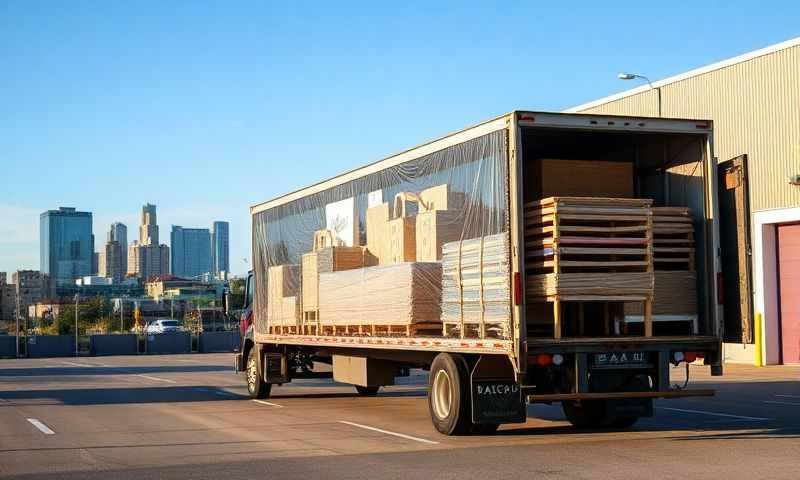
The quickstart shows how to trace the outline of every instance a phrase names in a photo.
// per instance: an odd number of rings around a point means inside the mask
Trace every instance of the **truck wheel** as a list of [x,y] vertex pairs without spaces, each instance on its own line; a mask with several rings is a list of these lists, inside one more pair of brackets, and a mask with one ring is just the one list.
[[441,353],[435,357],[431,367],[429,381],[428,401],[429,411],[434,427],[441,433],[447,435],[456,435],[469,433],[472,426],[470,415],[469,388],[469,380],[466,363],[460,355],[453,355],[445,353]]
[[380,386],[366,386],[354,385],[357,392],[360,396],[364,396],[371,397],[376,396],[379,390],[380,390]]
[[271,384],[265,383],[258,370],[257,357],[257,348],[251,348],[248,355],[248,358],[245,372],[247,381],[248,392],[251,398],[260,399],[264,399],[269,397],[271,390]]
[[598,428],[607,425],[608,421],[605,414],[605,406],[603,400],[595,400],[593,401],[584,401],[580,402],[566,401],[562,402],[562,407],[567,420],[574,426],[578,428]]

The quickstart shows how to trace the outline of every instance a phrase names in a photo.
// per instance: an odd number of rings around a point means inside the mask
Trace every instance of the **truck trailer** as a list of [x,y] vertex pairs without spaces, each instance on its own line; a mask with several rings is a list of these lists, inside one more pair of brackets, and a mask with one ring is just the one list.
[[[689,363],[708,366],[712,375],[722,375],[719,236],[712,121],[515,111],[251,207],[253,269],[247,283],[247,307],[241,321],[243,343],[235,359],[235,370],[244,372],[250,396],[268,398],[273,384],[286,384],[294,379],[331,375],[336,381],[353,384],[360,395],[373,395],[413,368],[429,370],[428,407],[434,428],[443,434],[491,433],[501,424],[526,422],[527,403],[561,403],[568,421],[579,427],[626,427],[653,413],[653,399],[714,395],[714,390],[688,388]],[[685,365],[685,384],[673,385],[669,371]]]

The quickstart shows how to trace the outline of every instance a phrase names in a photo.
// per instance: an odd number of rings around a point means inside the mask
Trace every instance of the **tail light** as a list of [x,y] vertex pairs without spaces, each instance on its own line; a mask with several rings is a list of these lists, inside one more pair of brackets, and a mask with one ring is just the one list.
[[684,355],[684,360],[689,363],[691,363],[698,359],[698,355],[694,352],[685,352]]
[[536,358],[536,364],[543,367],[551,365],[553,360],[551,355],[547,354],[539,354]]
[[522,297],[522,292],[521,277],[520,272],[515,272],[513,277],[514,299],[514,304],[517,306],[521,305]]

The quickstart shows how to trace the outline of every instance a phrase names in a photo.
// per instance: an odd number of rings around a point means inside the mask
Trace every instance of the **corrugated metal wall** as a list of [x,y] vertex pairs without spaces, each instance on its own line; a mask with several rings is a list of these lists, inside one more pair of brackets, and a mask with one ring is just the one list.
[[[800,46],[795,46],[660,87],[662,95],[662,116],[667,117],[710,119],[714,120],[715,154],[721,162],[744,153],[749,155],[751,204],[752,211],[800,206],[800,187],[788,184],[789,176],[800,174]],[[657,116],[657,95],[654,89],[580,111],[584,113],[598,113],[649,116]]]

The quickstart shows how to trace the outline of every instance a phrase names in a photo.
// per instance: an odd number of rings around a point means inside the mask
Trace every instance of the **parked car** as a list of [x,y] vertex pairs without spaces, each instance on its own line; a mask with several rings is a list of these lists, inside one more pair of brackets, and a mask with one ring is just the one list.
[[182,327],[178,320],[170,319],[158,319],[149,323],[145,328],[145,333],[150,334],[173,333],[183,331]]

